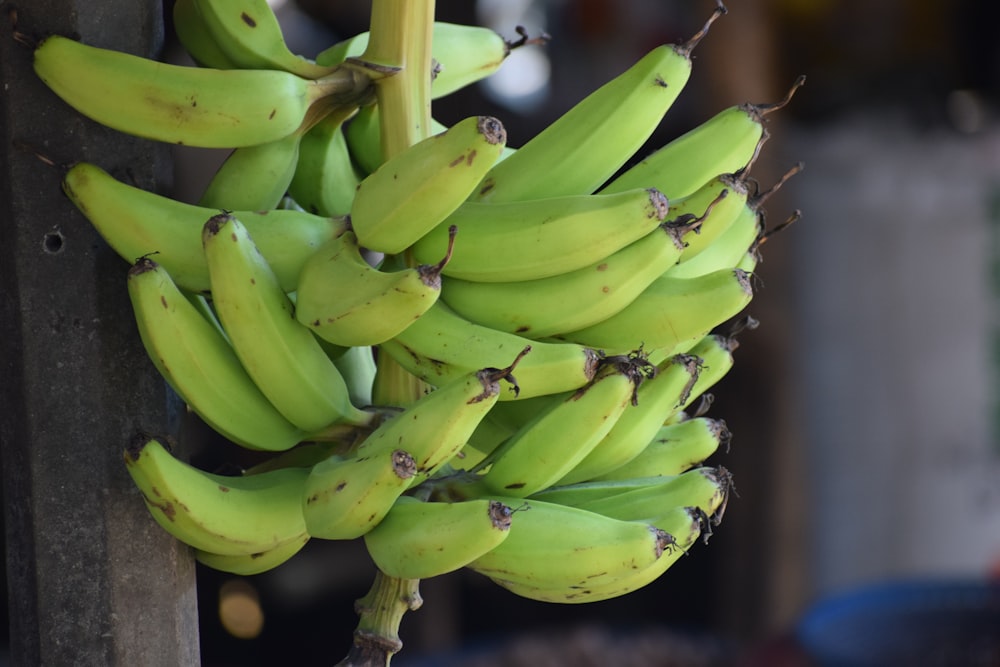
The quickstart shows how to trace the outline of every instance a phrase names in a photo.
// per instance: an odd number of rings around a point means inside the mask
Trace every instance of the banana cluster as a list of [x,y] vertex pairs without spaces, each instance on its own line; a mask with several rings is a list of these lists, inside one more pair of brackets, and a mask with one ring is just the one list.
[[[288,561],[311,539],[363,539],[377,567],[392,577],[419,579],[469,567],[522,597],[574,604],[616,597],[652,582],[720,522],[733,486],[728,470],[703,463],[730,440],[725,423],[705,415],[708,392],[732,367],[735,337],[717,332],[748,305],[764,230],[762,194],[748,172],[767,136],[763,116],[782,105],[734,105],[628,167],[691,76],[691,52],[725,10],[720,4],[700,31],[685,43],[658,46],[516,149],[509,146],[502,121],[485,115],[466,118],[390,156],[383,155],[375,85],[391,73],[365,62],[367,33],[334,45],[312,61],[290,52],[266,0],[178,0],[173,7],[178,37],[198,66],[175,66],[95,47],[55,34],[37,43],[33,63],[40,78],[67,103],[105,126],[158,141],[233,149],[195,205],[133,187],[92,163],[76,163],[64,174],[63,191],[130,266],[127,283],[139,334],[153,364],[193,411],[226,439],[270,457],[236,477],[208,473],[176,458],[165,439],[143,434],[125,449],[125,464],[154,519],[211,567],[240,574],[260,573]],[[478,27],[438,23],[433,27],[434,99],[496,72],[515,43]],[[372,384],[388,358],[431,388],[404,406],[372,405]]]

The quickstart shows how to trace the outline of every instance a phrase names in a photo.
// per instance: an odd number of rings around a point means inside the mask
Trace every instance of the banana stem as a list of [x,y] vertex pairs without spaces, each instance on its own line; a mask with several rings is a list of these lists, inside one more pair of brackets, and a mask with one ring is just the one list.
[[355,604],[361,620],[354,634],[354,643],[348,654],[336,667],[388,667],[392,656],[401,649],[402,643],[398,636],[398,628],[405,612],[418,609],[422,603],[418,588],[419,580],[411,579],[399,579],[377,572],[372,586],[368,593]]

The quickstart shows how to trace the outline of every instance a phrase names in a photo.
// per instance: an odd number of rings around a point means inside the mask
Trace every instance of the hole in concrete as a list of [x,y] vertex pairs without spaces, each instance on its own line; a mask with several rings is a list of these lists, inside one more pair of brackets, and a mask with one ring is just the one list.
[[64,241],[63,236],[60,232],[57,231],[46,234],[43,240],[43,249],[50,254],[56,254],[62,251],[64,246]]

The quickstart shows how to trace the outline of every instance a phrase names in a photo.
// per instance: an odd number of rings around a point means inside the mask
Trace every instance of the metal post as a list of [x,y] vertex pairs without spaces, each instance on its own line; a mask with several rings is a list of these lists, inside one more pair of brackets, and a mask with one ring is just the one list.
[[189,553],[152,522],[121,461],[123,447],[136,429],[167,430],[168,400],[165,386],[148,361],[136,334],[125,285],[128,263],[114,254],[60,191],[61,170],[42,163],[35,151],[61,165],[87,159],[148,189],[164,190],[171,163],[167,147],[122,135],[84,119],[57,98],[33,75],[31,50],[13,39],[15,30],[33,39],[53,32],[77,37],[90,44],[154,57],[163,44],[162,3],[127,0],[35,0],[21,4],[0,1],[0,286],[0,414],[12,663],[19,665],[199,665],[195,568]]

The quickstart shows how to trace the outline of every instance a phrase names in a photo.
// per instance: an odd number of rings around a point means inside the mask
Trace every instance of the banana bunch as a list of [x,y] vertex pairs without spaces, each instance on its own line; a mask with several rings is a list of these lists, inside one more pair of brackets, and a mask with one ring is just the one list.
[[[362,539],[377,567],[391,578],[420,579],[469,568],[524,598],[574,604],[612,598],[651,583],[720,522],[734,483],[726,468],[704,463],[731,439],[724,421],[703,414],[710,390],[732,368],[736,334],[720,328],[747,308],[765,229],[763,202],[779,185],[763,192],[748,173],[767,137],[764,116],[785,105],[801,80],[779,104],[735,104],[647,156],[637,156],[691,76],[693,51],[725,9],[719,2],[702,29],[684,43],[658,46],[515,149],[499,118],[473,115],[447,127],[439,123],[402,150],[386,151],[379,86],[406,71],[369,61],[369,33],[339,42],[312,59],[290,52],[265,0],[177,0],[173,10],[178,36],[197,66],[168,65],[54,35],[37,42],[35,72],[63,101],[107,127],[153,140],[232,150],[196,204],[141,190],[96,164],[76,163],[65,171],[62,190],[130,267],[126,282],[139,335],[153,365],[191,410],[226,439],[265,455],[264,462],[232,477],[206,472],[175,457],[166,438],[141,435],[125,449],[125,464],[154,520],[188,546],[205,566],[241,574],[264,572],[289,560],[312,539]],[[496,72],[512,48],[544,39],[507,40],[481,27],[434,23],[429,98],[439,98]],[[379,387],[400,372],[417,391],[383,405]]]

